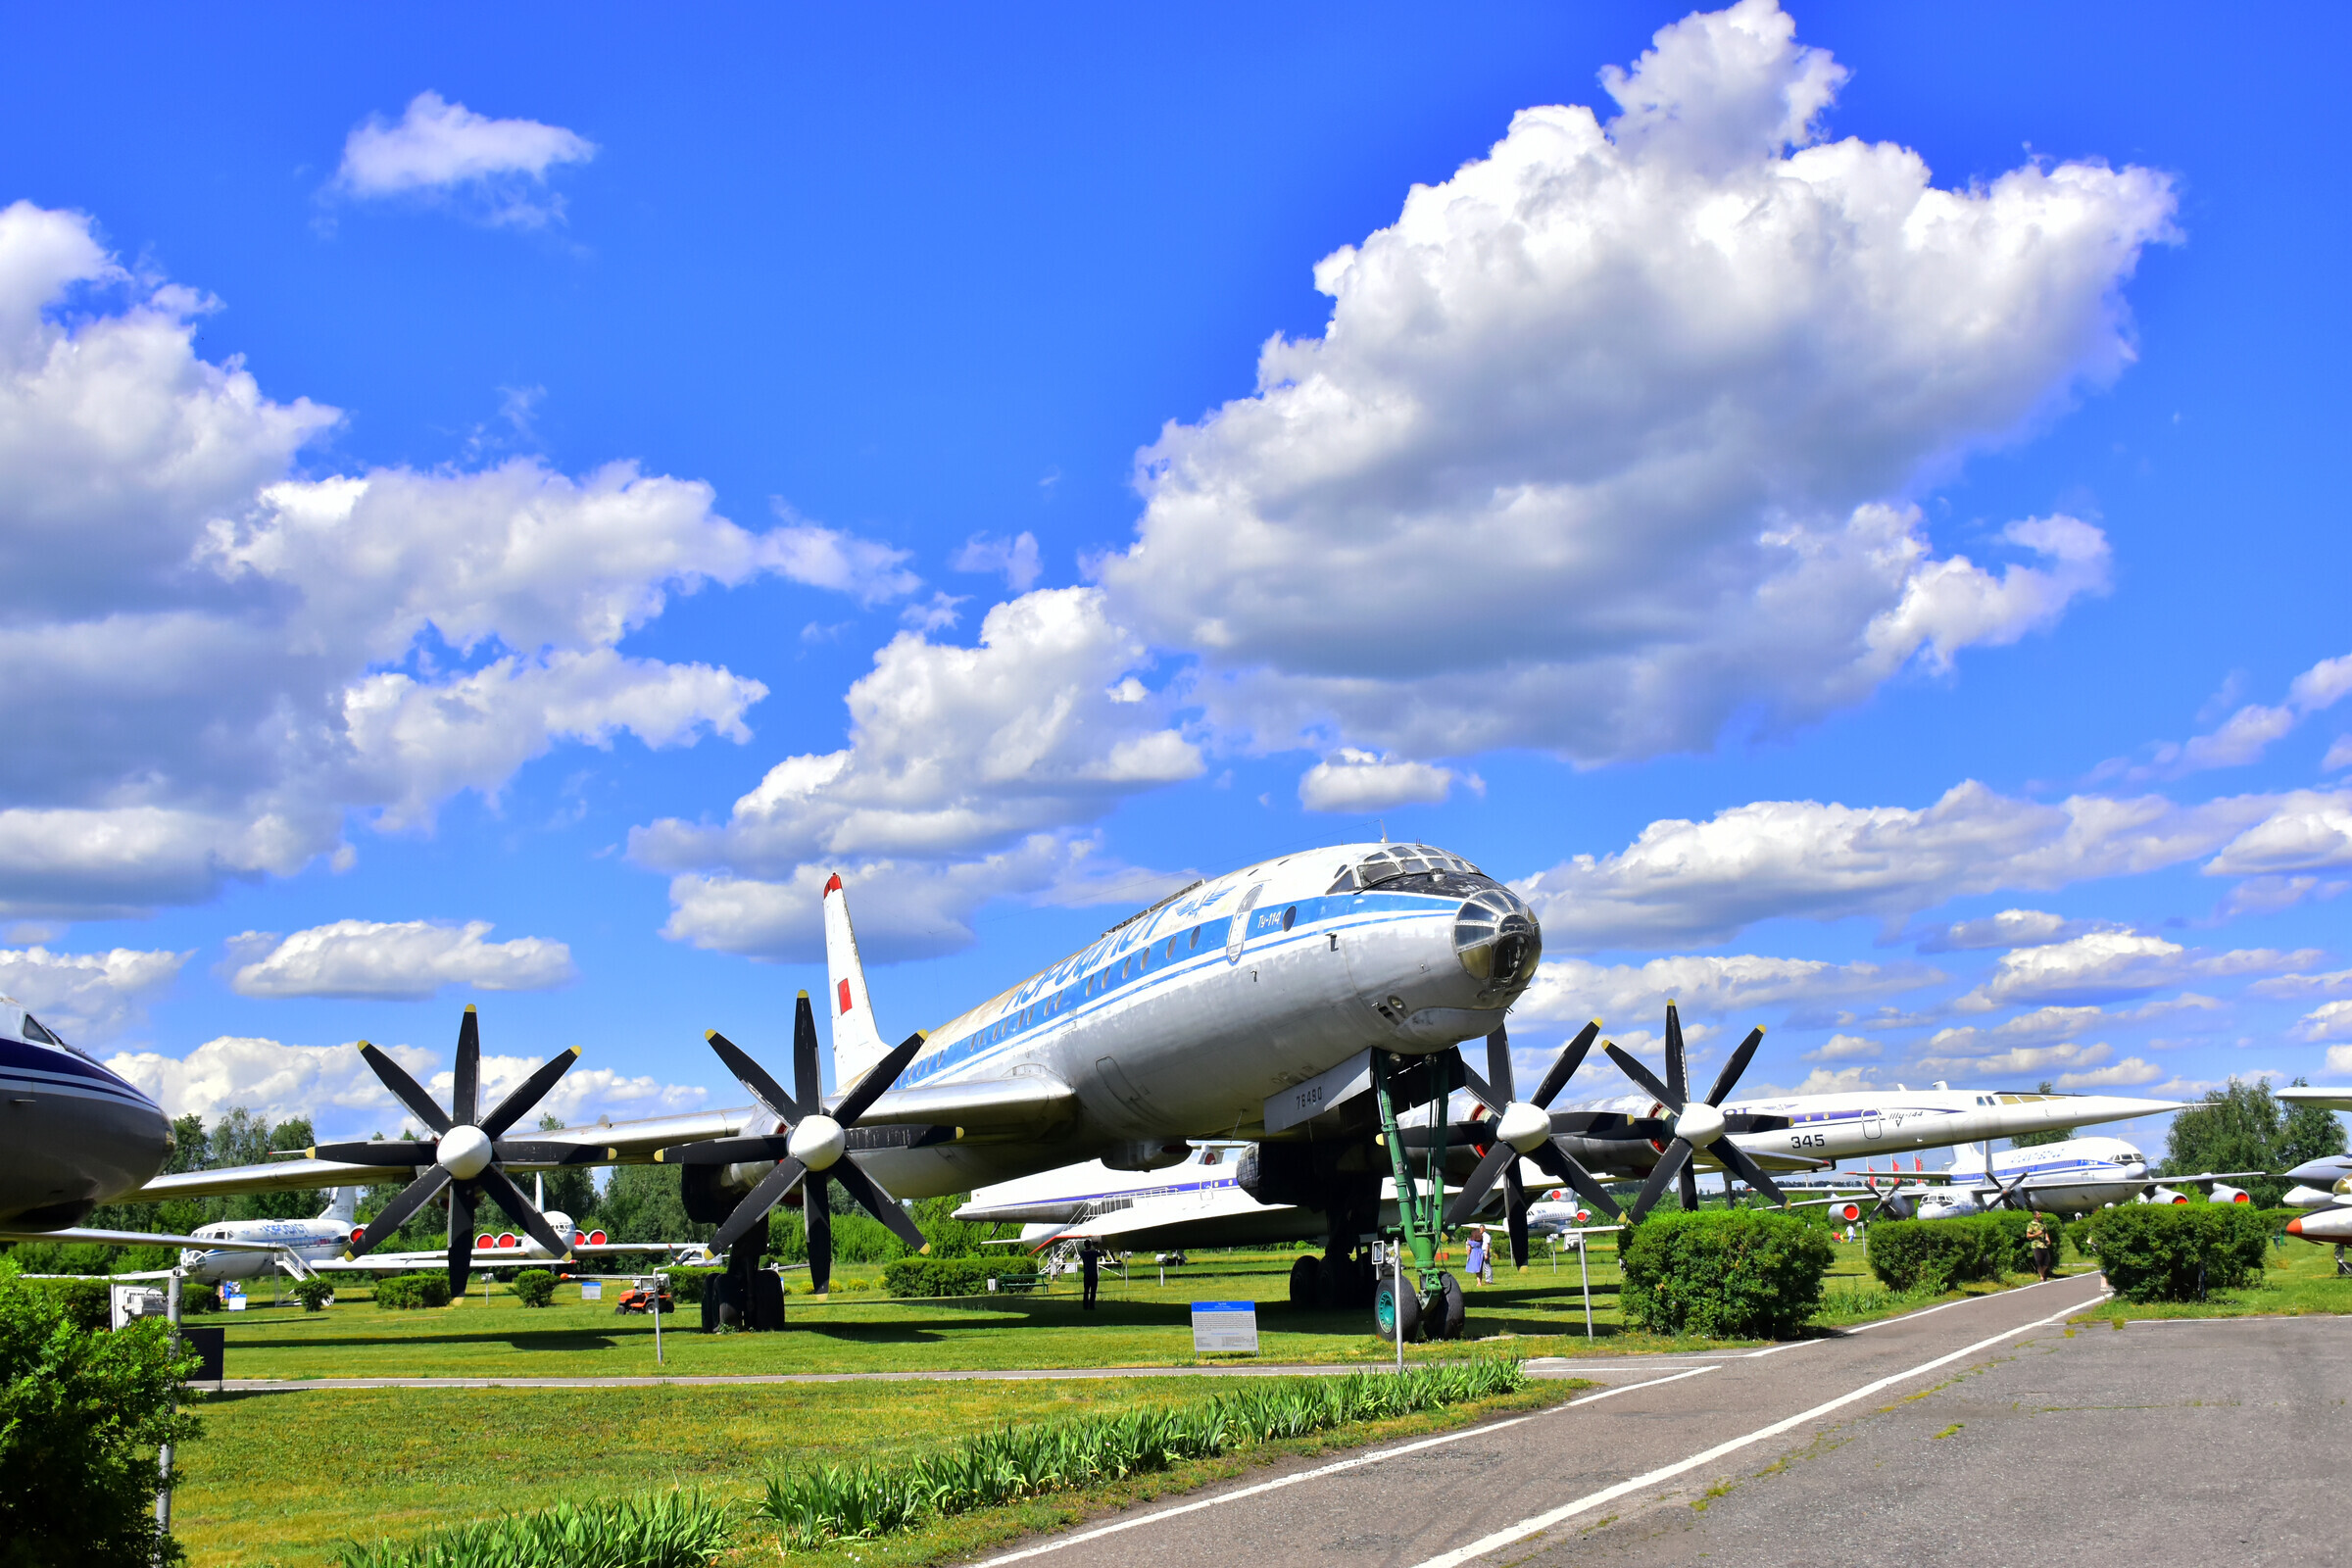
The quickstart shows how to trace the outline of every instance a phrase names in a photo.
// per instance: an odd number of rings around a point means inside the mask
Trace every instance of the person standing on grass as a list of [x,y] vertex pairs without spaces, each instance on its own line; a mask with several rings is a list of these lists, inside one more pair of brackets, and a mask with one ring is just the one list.
[[1092,1238],[1083,1241],[1080,1255],[1083,1277],[1083,1309],[1092,1311],[1096,1308],[1099,1284],[1099,1271],[1102,1254]]
[[1484,1229],[1480,1227],[1473,1230],[1468,1242],[1466,1255],[1466,1272],[1473,1281],[1487,1283],[1488,1243]]
[[2031,1249],[2034,1266],[2040,1280],[2046,1282],[2052,1277],[2055,1254],[2051,1233],[2045,1218],[2037,1212],[2033,1215],[2026,1230],[2026,1238]]

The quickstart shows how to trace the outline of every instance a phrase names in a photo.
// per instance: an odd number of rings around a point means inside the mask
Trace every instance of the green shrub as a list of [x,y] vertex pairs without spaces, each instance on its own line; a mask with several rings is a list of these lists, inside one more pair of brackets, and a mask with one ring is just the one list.
[[290,1293],[309,1313],[320,1311],[333,1294],[333,1284],[322,1275],[311,1274],[295,1281],[290,1288]]
[[1515,1359],[1482,1358],[1448,1365],[1420,1365],[1404,1373],[1370,1372],[1256,1385],[1194,1404],[997,1429],[905,1462],[807,1468],[771,1478],[754,1516],[780,1525],[785,1541],[804,1549],[836,1538],[868,1538],[910,1527],[930,1517],[953,1515],[1051,1493],[1110,1482],[1256,1443],[1290,1438],[1511,1392],[1524,1384],[1524,1367]]
[[2086,1233],[2111,1289],[2131,1302],[2197,1299],[2205,1291],[2235,1289],[2258,1280],[2268,1254],[2274,1225],[2270,1214],[2246,1206],[2201,1203],[2178,1205],[2131,1203],[2105,1209],[2091,1216]]
[[183,1281],[181,1285],[181,1312],[183,1316],[216,1313],[222,1311],[221,1296],[218,1285],[209,1282]]
[[1824,1229],[1791,1216],[1756,1210],[1712,1210],[1683,1213],[1655,1213],[1619,1237],[1623,1275],[1622,1299],[1627,1322],[1660,1333],[1724,1338],[1793,1338],[1820,1304],[1823,1278],[1835,1255]]
[[153,1516],[157,1444],[187,1441],[201,1430],[194,1417],[174,1410],[197,1357],[172,1355],[165,1324],[150,1318],[116,1333],[92,1333],[70,1316],[57,1293],[0,1278],[0,1562],[141,1568],[153,1561],[178,1561],[184,1554],[167,1538],[159,1539]]
[[524,1308],[544,1308],[551,1303],[557,1285],[556,1275],[545,1269],[526,1269],[517,1273],[512,1282],[512,1291]]
[[885,1265],[883,1276],[887,1295],[899,1298],[934,1298],[984,1294],[987,1278],[1029,1278],[1037,1274],[1036,1260],[1028,1257],[965,1257],[936,1258],[917,1256],[897,1259]]
[[112,1302],[110,1283],[102,1279],[52,1279],[23,1281],[24,1288],[53,1301],[69,1322],[81,1330],[104,1330],[111,1321]]
[[635,1498],[595,1499],[585,1504],[562,1501],[546,1509],[442,1528],[416,1542],[348,1545],[338,1559],[343,1568],[704,1568],[729,1545],[729,1517],[722,1501],[705,1498],[698,1490]]
[[2033,1216],[2019,1210],[1933,1220],[1884,1221],[1868,1229],[1868,1258],[1879,1279],[1893,1291],[1936,1294],[1970,1282],[1999,1279],[2007,1273],[2027,1271],[2032,1265],[2026,1230]]
[[379,1307],[403,1309],[444,1307],[450,1304],[451,1293],[446,1275],[438,1273],[415,1273],[382,1279],[375,1287],[374,1299]]
[[664,1277],[670,1282],[672,1299],[681,1310],[687,1306],[698,1304],[703,1300],[710,1282],[722,1278],[727,1271],[723,1266],[682,1267],[667,1270]]

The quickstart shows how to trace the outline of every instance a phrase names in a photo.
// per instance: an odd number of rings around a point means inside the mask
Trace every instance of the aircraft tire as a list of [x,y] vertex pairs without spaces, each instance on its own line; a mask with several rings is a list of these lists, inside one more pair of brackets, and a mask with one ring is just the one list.
[[1294,1309],[1304,1310],[1316,1307],[1321,1272],[1318,1259],[1312,1254],[1302,1254],[1295,1260],[1290,1276],[1290,1304]]
[[1466,1305],[1462,1290],[1455,1278],[1448,1273],[1440,1275],[1440,1286],[1428,1307],[1432,1338],[1451,1340],[1460,1338],[1463,1332],[1466,1314]]
[[1374,1292],[1373,1310],[1376,1331],[1383,1340],[1394,1341],[1399,1334],[1397,1319],[1401,1317],[1401,1338],[1407,1341],[1418,1341],[1422,1336],[1423,1321],[1420,1302],[1414,1290],[1409,1287],[1399,1291],[1393,1279],[1383,1278]]

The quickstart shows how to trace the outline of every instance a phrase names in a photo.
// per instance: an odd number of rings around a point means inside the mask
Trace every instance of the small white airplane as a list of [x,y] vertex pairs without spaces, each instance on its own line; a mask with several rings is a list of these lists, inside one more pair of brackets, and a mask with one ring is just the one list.
[[[361,1187],[333,1188],[327,1207],[312,1220],[220,1221],[195,1230],[196,1239],[217,1246],[184,1250],[180,1260],[188,1278],[214,1282],[258,1278],[279,1268],[295,1276],[316,1272],[401,1272],[444,1265],[447,1251],[373,1253],[348,1261],[342,1255],[365,1231],[355,1217]],[[611,1244],[603,1230],[580,1230],[566,1213],[545,1209],[544,1179],[535,1182],[535,1204],[555,1231],[574,1237],[569,1254],[577,1259],[655,1251],[690,1256],[705,1252],[700,1243]],[[471,1267],[508,1266],[556,1260],[536,1239],[510,1231],[477,1234],[472,1251]],[[264,1253],[217,1244],[269,1245],[273,1250]]]
[[1829,1203],[1838,1218],[1865,1221],[1883,1210],[1896,1218],[1948,1219],[2008,1207],[2073,1216],[2124,1202],[2186,1203],[2189,1199],[2170,1183],[2203,1188],[2215,1201],[2245,1203],[2250,1195],[2230,1184],[2261,1172],[2201,1173],[2159,1180],[2150,1176],[2144,1153],[2124,1139],[2089,1137],[1988,1153],[1983,1146],[1964,1150],[1943,1172],[1891,1173],[1885,1186],[1870,1172],[1862,1192],[1807,1201]]

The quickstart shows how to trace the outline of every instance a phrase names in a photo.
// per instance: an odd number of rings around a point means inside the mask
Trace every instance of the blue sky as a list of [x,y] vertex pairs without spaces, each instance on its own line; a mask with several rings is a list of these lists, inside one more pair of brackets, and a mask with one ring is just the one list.
[[885,1026],[927,1025],[1076,945],[1186,875],[1387,829],[1452,847],[1531,893],[1547,928],[1546,976],[1513,1023],[1532,1055],[1597,1012],[1638,1049],[1676,994],[1703,1052],[1771,1025],[1751,1084],[2068,1083],[2180,1094],[2256,1071],[2352,1081],[2352,966],[2337,894],[2352,871],[2352,635],[2335,449],[2343,422],[2340,19],[2327,12],[1812,6],[1688,18],[1676,8],[1213,9],[1147,16],[702,12],[691,27],[595,7],[131,20],[23,12],[11,33],[43,67],[0,103],[0,531],[20,587],[6,631],[14,762],[0,771],[0,984],[185,1108],[309,1110],[333,1132],[390,1120],[341,1043],[365,1036],[443,1062],[463,1001],[515,1059],[584,1046],[570,1114],[733,1102],[700,1031],[774,1045],[817,968],[815,884],[849,876]]

